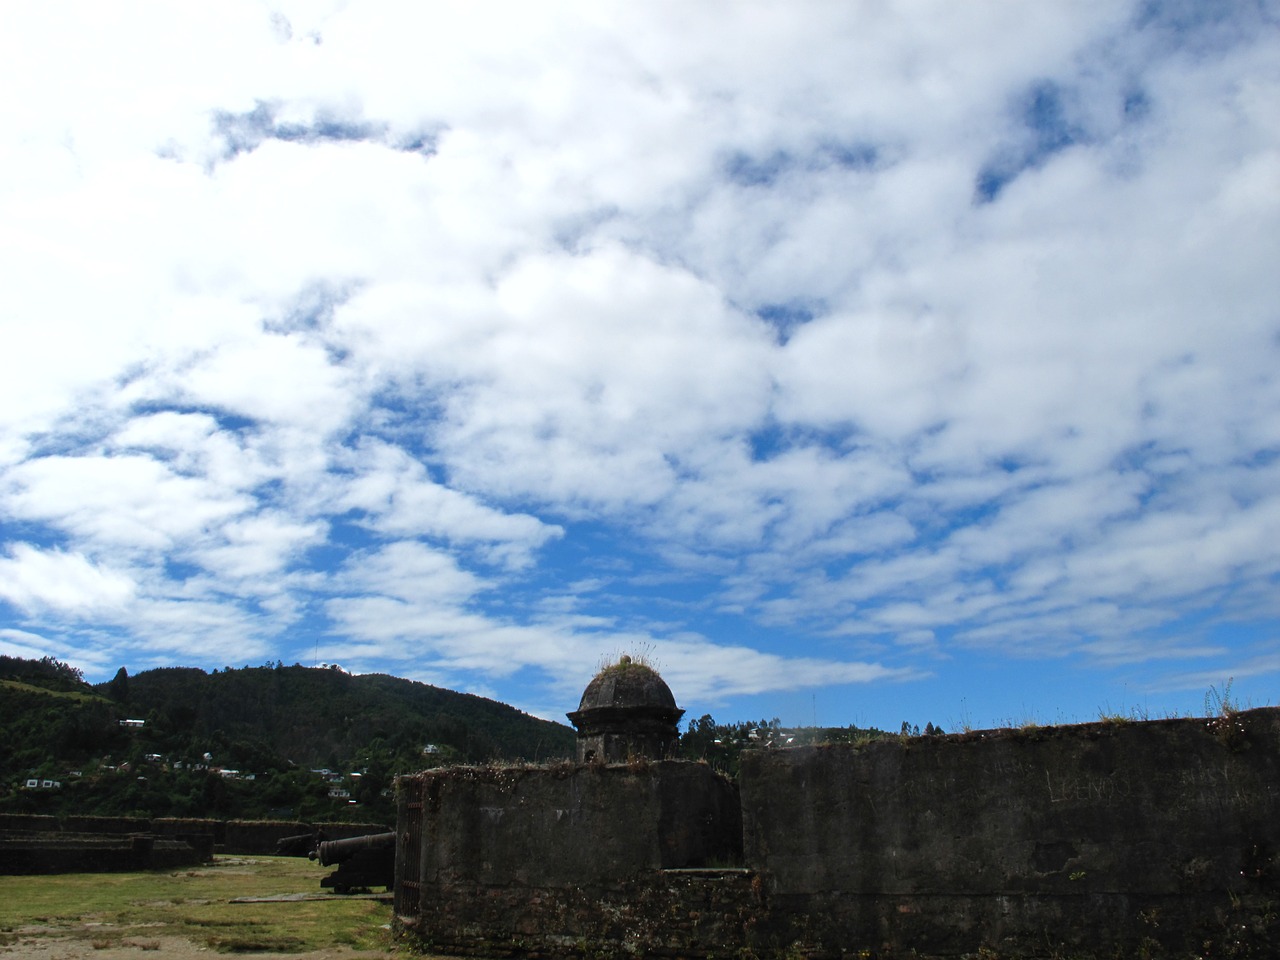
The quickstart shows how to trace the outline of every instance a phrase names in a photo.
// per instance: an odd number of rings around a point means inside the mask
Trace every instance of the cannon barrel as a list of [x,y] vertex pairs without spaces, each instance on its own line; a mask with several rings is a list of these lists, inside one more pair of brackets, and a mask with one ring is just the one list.
[[365,835],[338,840],[320,842],[315,849],[309,853],[310,859],[318,859],[321,864],[327,866],[341,863],[363,852],[394,847],[397,835],[394,831],[391,832]]
[[275,854],[279,856],[303,856],[308,855],[313,851],[323,835],[308,833],[281,838],[276,842]]

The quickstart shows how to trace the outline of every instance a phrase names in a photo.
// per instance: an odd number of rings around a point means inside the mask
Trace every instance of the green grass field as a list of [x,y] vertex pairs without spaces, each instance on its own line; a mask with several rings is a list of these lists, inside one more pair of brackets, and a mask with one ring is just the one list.
[[347,898],[239,903],[236,899],[294,894],[321,894],[319,879],[327,870],[303,858],[259,857],[251,858],[220,858],[210,865],[174,872],[24,876],[0,876],[0,948],[33,936],[82,938],[100,949],[127,943],[145,942],[148,937],[182,937],[207,948],[228,953],[300,953],[343,946],[358,950],[391,951],[391,904],[373,899]]

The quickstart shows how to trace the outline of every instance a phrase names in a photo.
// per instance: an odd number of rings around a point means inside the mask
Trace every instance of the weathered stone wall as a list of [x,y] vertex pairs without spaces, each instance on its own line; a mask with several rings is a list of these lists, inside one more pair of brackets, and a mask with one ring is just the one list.
[[172,835],[186,833],[203,833],[211,835],[219,844],[225,841],[225,821],[216,819],[202,818],[155,818],[150,821],[150,831],[163,835]]
[[751,957],[752,932],[768,914],[753,875],[744,869],[700,870],[657,870],[636,875],[621,883],[572,886],[495,885],[461,881],[433,888],[412,917],[397,913],[397,930],[426,952],[485,957],[521,956],[540,957]]
[[293,821],[266,821],[230,820],[224,824],[224,839],[221,852],[240,855],[269,855],[274,854],[278,840],[288,837],[313,832],[313,828],[306,823]]
[[373,823],[333,823],[315,824],[287,821],[229,821],[189,818],[162,818],[100,817],[0,814],[0,873],[16,874],[35,873],[90,872],[113,870],[158,869],[210,861],[216,853],[235,855],[270,855],[276,853],[279,839],[306,833],[333,840],[386,832],[387,826]]
[[732,784],[703,765],[658,760],[635,765],[563,764],[551,767],[452,767],[401,778],[401,805],[405,806],[412,792],[423,805],[419,878],[426,882],[466,880],[484,884],[518,883],[573,887],[595,883],[614,883],[637,873],[668,868],[737,865],[741,856],[741,831],[737,794]]
[[150,822],[148,818],[131,817],[89,816],[70,815],[59,817],[60,827],[63,832],[109,834],[129,834],[150,832]]
[[87,834],[60,833],[34,837],[0,836],[0,874],[23,875],[55,874],[73,872],[102,872],[164,870],[198,865],[211,857],[211,850],[199,848],[183,840],[161,838],[153,835]]
[[336,840],[385,833],[392,829],[389,825],[370,822],[329,822],[314,824],[310,829],[321,835],[328,840]]
[[740,869],[741,827],[736,788],[705,765],[653,760],[629,765],[584,764],[547,767],[446,768],[399,779],[401,852],[397,862],[397,912],[402,928],[436,949],[492,955],[515,951],[562,955],[605,950],[641,952],[671,949],[686,956],[695,942],[709,948],[741,939],[741,925],[752,915],[750,877]]
[[9,832],[35,833],[56,832],[62,829],[58,817],[47,815],[0,813],[0,833]]
[[64,816],[0,814],[0,874],[83,872],[142,869],[161,869],[210,861],[223,838],[223,821],[198,819]]
[[[751,753],[734,788],[697,763],[539,768],[460,768],[432,771],[400,780],[397,928],[436,950],[461,954],[542,956],[956,957],[981,954],[1005,958],[1279,956],[1280,710],[1265,709],[1219,718],[1014,730]],[[729,834],[742,828],[742,861]]]
[[821,951],[862,948],[888,953],[959,954],[987,946],[1007,955],[1035,957],[1056,948],[1106,955],[1116,947],[1136,951],[1162,943],[1168,950],[1202,948],[1206,939],[1222,946],[1245,927],[1259,927],[1279,892],[1275,857],[1280,845],[1280,711],[1268,708],[1210,720],[1181,720],[997,731],[968,735],[754,753],[744,759],[741,780],[746,864],[764,875],[775,921]]
[[107,834],[153,833],[166,836],[184,833],[204,833],[213,835],[219,844],[225,839],[225,821],[200,818],[166,818],[104,817],[58,816],[26,814],[0,814],[0,832],[32,834],[61,832]]

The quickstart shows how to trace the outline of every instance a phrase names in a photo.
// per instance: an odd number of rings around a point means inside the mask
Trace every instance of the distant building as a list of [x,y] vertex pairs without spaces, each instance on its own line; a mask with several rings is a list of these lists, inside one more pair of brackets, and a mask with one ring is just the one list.
[[217,773],[225,779],[248,781],[256,780],[256,774],[250,773],[245,773],[237,769],[221,768],[216,768],[212,771]]

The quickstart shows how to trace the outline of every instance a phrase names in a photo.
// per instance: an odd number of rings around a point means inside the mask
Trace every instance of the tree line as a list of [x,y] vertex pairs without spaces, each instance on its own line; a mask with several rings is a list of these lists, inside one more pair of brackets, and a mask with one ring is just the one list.
[[[0,812],[162,817],[394,821],[393,785],[395,776],[449,763],[546,762],[575,756],[575,731],[491,700],[385,675],[352,676],[334,665],[317,668],[281,663],[208,671],[187,667],[158,668],[132,675],[122,666],[110,681],[91,686],[75,668],[47,656],[39,660],[0,657]],[[681,758],[704,761],[730,776],[736,776],[744,749],[862,741],[892,735],[876,728],[784,728],[778,719],[721,723],[708,714],[690,721],[677,747]],[[922,735],[920,728],[904,722],[899,736]],[[922,734],[942,733],[930,722]]]
[[[395,818],[391,786],[396,775],[443,763],[557,759],[573,756],[576,740],[571,728],[536,718],[495,701],[384,675],[353,676],[340,669],[276,664],[211,671],[182,667],[154,669],[131,675],[122,667],[108,683],[89,685],[76,669],[47,657],[37,661],[0,656],[0,736],[11,748],[0,752],[0,811],[145,816],[386,820]],[[30,780],[59,786],[27,788]]]

